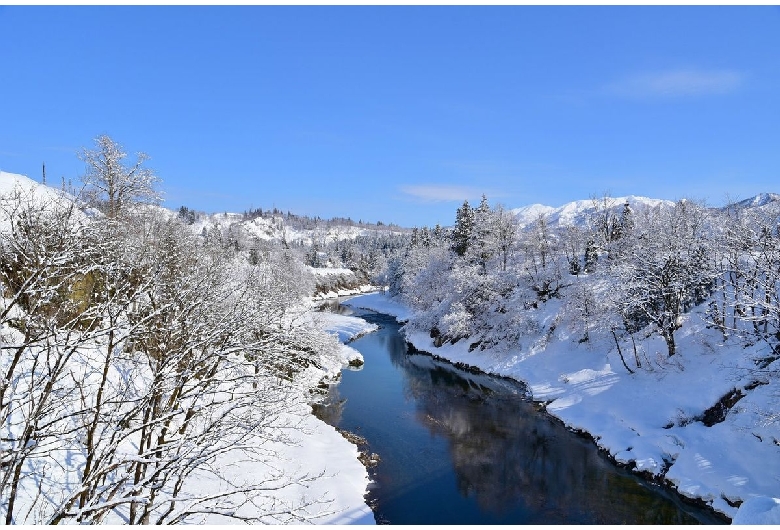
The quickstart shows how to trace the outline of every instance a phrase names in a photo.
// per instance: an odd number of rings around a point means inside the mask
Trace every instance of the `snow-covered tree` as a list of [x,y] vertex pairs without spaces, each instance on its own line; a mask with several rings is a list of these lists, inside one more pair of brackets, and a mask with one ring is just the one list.
[[466,199],[463,203],[457,210],[455,224],[452,234],[452,247],[456,254],[460,256],[464,256],[469,248],[474,227],[474,212]]
[[494,241],[498,252],[501,258],[501,270],[506,272],[508,260],[517,243],[517,231],[518,229],[516,217],[499,204],[495,209],[493,213],[493,221]]
[[600,197],[592,196],[591,201],[593,210],[590,219],[591,229],[594,235],[594,241],[599,248],[606,249],[609,243],[616,238],[619,224],[617,216],[613,210],[617,204],[614,199],[605,193]]
[[523,264],[523,271],[529,286],[537,295],[540,300],[545,300],[557,296],[563,284],[563,279],[557,246],[557,239],[550,229],[547,219],[544,214],[540,214],[529,230],[525,232],[522,241],[525,257]]
[[470,260],[480,266],[483,274],[487,274],[487,265],[495,251],[495,217],[485,195],[482,195],[480,203],[473,213],[473,226],[467,251]]
[[703,300],[705,294],[711,290],[715,273],[713,264],[705,246],[705,209],[692,201],[682,200],[676,203],[674,208],[656,211],[635,239],[627,255],[614,270],[618,276],[623,295],[621,299],[624,312],[632,317],[637,324],[648,323],[666,341],[669,357],[676,353],[675,331],[682,327],[682,316],[689,308]]
[[[243,521],[302,521],[306,515],[299,509],[319,499],[280,505],[272,496],[273,491],[313,478],[275,471],[279,455],[270,444],[284,442],[298,420],[287,412],[306,395],[297,375],[338,351],[338,340],[313,328],[303,316],[300,300],[312,292],[300,266],[281,250],[252,265],[212,229],[204,239],[175,217],[168,219],[149,211],[127,211],[118,218],[90,219],[66,202],[46,204],[16,196],[0,199],[0,346],[4,352],[0,366],[0,515],[6,523],[159,523],[200,522],[208,513]],[[225,464],[237,461],[257,472],[254,477]]]
[[116,218],[122,211],[128,202],[159,202],[161,197],[156,188],[160,180],[151,169],[143,166],[149,158],[145,153],[139,152],[135,162],[129,164],[125,162],[127,154],[122,147],[107,135],[101,135],[95,139],[95,150],[82,149],[81,158],[86,163],[86,171],[82,179],[84,187],[82,192],[89,205],[100,207],[109,218]]

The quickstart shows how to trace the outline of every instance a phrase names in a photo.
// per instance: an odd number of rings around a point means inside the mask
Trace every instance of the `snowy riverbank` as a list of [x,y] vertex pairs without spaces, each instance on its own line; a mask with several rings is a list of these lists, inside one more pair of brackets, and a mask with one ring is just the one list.
[[[515,378],[528,384],[535,400],[546,403],[548,412],[562,420],[570,428],[587,433],[618,462],[664,481],[685,496],[705,502],[718,512],[741,523],[780,523],[780,435],[768,416],[778,409],[778,389],[772,384],[764,384],[741,346],[722,346],[712,330],[706,329],[698,314],[693,311],[688,333],[680,337],[679,354],[668,360],[662,355],[647,355],[646,368],[631,375],[623,368],[614,347],[605,339],[583,346],[561,330],[516,348],[502,351],[470,351],[466,341],[435,347],[433,339],[424,333],[412,333],[406,337],[415,347],[452,361],[471,365],[489,373]],[[404,321],[410,314],[407,308],[383,294],[377,293],[351,298],[344,304],[394,315]],[[745,395],[720,422],[707,427],[700,417],[734,388]],[[649,339],[643,343],[644,351],[664,351],[663,345]],[[555,307],[551,305],[546,309],[554,319]],[[735,348],[734,355],[722,349]]]
[[[280,445],[277,450],[283,455],[282,464],[286,475],[305,474],[318,477],[314,481],[290,488],[278,497],[281,503],[292,503],[303,498],[310,500],[319,499],[325,501],[312,507],[312,514],[320,513],[309,520],[314,524],[375,524],[374,514],[365,502],[365,496],[370,480],[366,469],[358,459],[359,453],[357,446],[347,440],[333,427],[318,419],[311,413],[309,405],[302,405],[301,410],[290,413],[300,415],[301,427],[294,432],[295,445]],[[361,354],[344,343],[375,330],[376,326],[356,317],[325,312],[309,314],[316,326],[336,335],[342,343],[340,364],[335,362],[324,365],[319,369],[312,368],[307,372],[311,378],[310,386],[314,387],[323,375],[333,378],[337,377],[344,365],[363,359]]]

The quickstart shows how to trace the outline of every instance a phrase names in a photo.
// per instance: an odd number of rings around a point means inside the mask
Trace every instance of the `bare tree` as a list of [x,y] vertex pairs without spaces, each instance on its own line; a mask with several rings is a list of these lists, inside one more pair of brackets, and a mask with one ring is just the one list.
[[538,299],[544,301],[552,297],[557,297],[561,288],[564,284],[564,279],[561,270],[559,256],[558,239],[551,229],[545,214],[540,214],[529,230],[525,231],[522,238],[522,245],[525,254],[524,267],[524,274],[531,289],[536,292]]
[[517,243],[517,232],[518,228],[516,216],[499,204],[494,211],[494,240],[498,251],[501,257],[502,272],[505,272],[507,268],[508,257]]
[[46,482],[57,476],[56,466],[41,464],[70,443],[77,430],[73,426],[85,412],[74,399],[77,393],[72,383],[74,357],[102,332],[93,325],[102,316],[87,300],[87,285],[93,278],[97,254],[89,242],[92,238],[90,226],[74,207],[57,201],[47,202],[21,192],[2,198],[0,208],[4,228],[0,232],[0,283],[3,293],[0,303],[0,347],[3,357],[0,379],[0,423],[3,427],[0,437],[0,510],[7,525],[16,522],[16,510],[20,496],[29,499],[31,492],[43,493]]
[[145,153],[139,152],[134,163],[128,164],[124,160],[128,157],[122,147],[107,135],[101,135],[95,139],[96,148],[92,150],[83,149],[80,157],[86,164],[86,170],[83,180],[84,186],[83,195],[89,204],[100,207],[109,218],[117,218],[128,202],[158,202],[161,198],[159,193],[155,188],[160,181],[153,171],[142,165],[150,158]]

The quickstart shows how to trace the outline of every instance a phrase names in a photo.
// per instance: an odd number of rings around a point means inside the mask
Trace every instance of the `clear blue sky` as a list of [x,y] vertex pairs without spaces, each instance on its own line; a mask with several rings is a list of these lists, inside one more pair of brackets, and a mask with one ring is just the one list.
[[45,161],[49,183],[78,178],[85,171],[75,152],[107,133],[130,152],[145,151],[163,183],[167,206],[222,212],[274,206],[297,213],[419,225],[452,224],[456,207],[466,198],[476,203],[482,193],[510,208],[539,202],[553,206],[607,192],[614,196],[631,194],[671,199],[693,196],[714,205],[766,191],[780,192],[780,8],[776,7],[248,7],[0,7],[0,170],[39,178]]

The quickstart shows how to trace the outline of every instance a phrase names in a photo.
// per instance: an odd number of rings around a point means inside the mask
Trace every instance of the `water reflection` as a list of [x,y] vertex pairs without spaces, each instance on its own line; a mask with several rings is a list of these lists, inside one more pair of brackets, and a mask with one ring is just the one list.
[[321,301],[317,304],[317,311],[328,312],[344,315],[352,315],[353,311],[349,306],[342,305],[340,299],[329,299]]
[[678,501],[615,467],[599,454],[592,443],[567,431],[563,426],[538,411],[525,398],[525,389],[513,381],[465,372],[425,355],[409,353],[395,323],[381,316],[371,317],[383,329],[352,343],[366,358],[365,370],[357,374],[344,373],[343,381],[331,391],[334,408],[325,421],[363,435],[383,459],[376,472],[378,517],[393,523],[596,523],[671,523],[720,522],[708,513],[681,506]]

